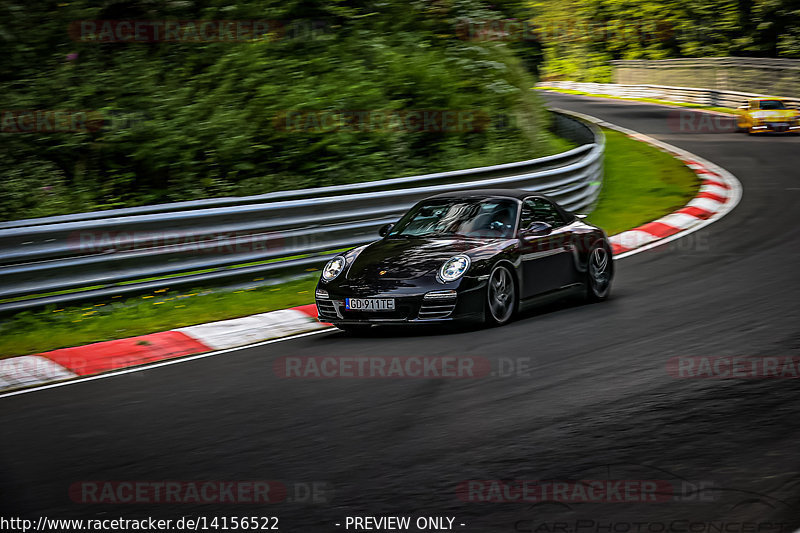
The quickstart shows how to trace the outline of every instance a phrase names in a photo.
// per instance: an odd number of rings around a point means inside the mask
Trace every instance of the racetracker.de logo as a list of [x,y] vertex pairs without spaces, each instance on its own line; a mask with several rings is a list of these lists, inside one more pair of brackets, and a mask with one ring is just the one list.
[[96,253],[147,250],[159,248],[175,253],[201,254],[205,253],[224,254],[228,253],[232,254],[252,252],[267,252],[306,246],[312,242],[309,236],[295,236],[288,238],[282,233],[276,232],[255,233],[240,231],[206,233],[189,231],[90,231],[83,230],[69,233],[67,241],[70,249],[82,253]]
[[670,131],[680,133],[706,134],[719,133],[729,133],[737,131],[737,117],[707,112],[697,111],[683,109],[681,110],[671,110],[668,115],[668,127]]
[[106,121],[103,114],[97,111],[73,110],[0,110],[0,132],[5,133],[84,133],[98,131],[104,127]]
[[589,480],[470,480],[462,482],[458,485],[456,491],[459,499],[466,502],[515,503],[557,502],[566,503],[623,503],[664,502],[673,501],[675,493],[672,483],[666,480]]
[[724,533],[789,533],[793,530],[788,522],[778,522],[773,520],[756,522],[752,521],[717,520],[707,521],[692,520],[680,517],[662,521],[656,520],[650,521],[639,519],[633,521],[586,518],[564,521],[543,521],[533,518],[522,519],[515,522],[513,530],[518,533],[549,533],[553,532],[564,533]]
[[533,20],[517,20],[513,19],[493,20],[462,19],[456,23],[455,34],[462,40],[479,42],[492,41],[593,42],[642,43],[669,40],[675,33],[673,24],[669,21],[652,19],[645,20],[633,19],[602,22],[573,19]]
[[[339,131],[380,133],[387,132],[465,133],[482,132],[488,129],[494,122],[488,112],[477,110],[437,109],[419,110],[312,110],[308,111],[288,110],[279,112],[273,121],[274,127],[278,130],[296,133],[327,133]],[[502,124],[494,123],[498,127],[507,127],[508,120],[503,119]]]
[[764,357],[726,356],[708,356],[682,357],[671,357],[667,363],[667,371],[673,378],[686,379],[775,379],[780,378],[797,379],[800,375],[800,356],[768,356]]
[[244,42],[256,40],[276,40],[284,38],[294,28],[276,20],[78,20],[70,23],[68,31],[73,41],[93,43],[164,42],[191,43],[226,42]]
[[280,378],[320,379],[391,378],[432,379],[464,379],[485,377],[491,375],[491,363],[486,357],[426,356],[283,356],[274,361],[273,371]]
[[268,504],[285,501],[288,489],[284,483],[277,481],[256,481],[85,481],[73,483],[69,489],[69,497],[74,503],[89,504],[220,504]]

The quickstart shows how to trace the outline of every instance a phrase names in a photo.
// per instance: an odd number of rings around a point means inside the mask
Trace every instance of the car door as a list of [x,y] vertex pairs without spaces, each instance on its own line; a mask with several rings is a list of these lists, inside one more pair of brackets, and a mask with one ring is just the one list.
[[[519,229],[523,279],[522,284],[522,298],[527,298],[551,291],[574,282],[573,256],[571,250],[571,232],[563,217],[555,205],[543,198],[534,197],[523,200],[521,211]],[[524,230],[535,222],[545,222],[552,228],[549,234],[537,236],[524,235]]]

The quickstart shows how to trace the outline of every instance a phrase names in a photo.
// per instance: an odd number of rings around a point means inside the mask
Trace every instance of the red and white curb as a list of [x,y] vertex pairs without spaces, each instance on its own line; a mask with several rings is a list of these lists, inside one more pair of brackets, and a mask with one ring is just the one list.
[[736,195],[740,193],[719,174],[709,169],[706,165],[694,160],[684,160],[688,167],[695,171],[703,181],[699,193],[683,208],[671,214],[633,229],[615,235],[610,238],[615,256],[661,240],[696,226],[720,213],[727,212],[733,199],[738,202]]
[[45,357],[33,355],[16,357],[0,360],[0,390],[12,389],[73,378],[77,375],[55,362]]
[[742,193],[741,184],[730,172],[694,154],[635,131],[579,113],[557,109],[561,113],[570,114],[608,129],[618,131],[635,140],[644,142],[672,155],[683,162],[701,178],[701,186],[697,195],[681,209],[654,221],[609,237],[616,260],[666,243],[698,230],[722,217],[729,212],[739,203]]
[[[185,360],[221,353],[256,344],[265,344],[289,337],[307,335],[329,328],[330,324],[318,322],[316,304],[176,329],[142,336],[56,350],[35,355],[0,359],[0,393],[14,389],[22,390],[3,394],[12,395],[35,390],[34,386],[59,386],[60,382],[77,378],[94,379],[122,372],[135,371],[138,366],[157,363],[167,364],[178,358]],[[639,227],[610,237],[616,260],[666,243],[698,230],[727,214],[737,205],[741,197],[741,185],[734,176],[722,168],[691,153],[642,134],[576,112],[557,110],[623,133],[634,139],[648,143],[681,159],[703,179],[699,193],[682,209]]]
[[205,345],[209,349],[218,350],[237,347],[272,338],[288,336],[330,326],[317,321],[317,312],[315,303],[305,306],[259,314],[241,318],[191,326],[174,330],[188,336]]
[[269,312],[246,317],[198,325],[146,335],[56,350],[35,355],[9,358],[0,360],[0,391],[43,384],[102,373],[180,357],[244,346],[260,341],[293,335],[326,328],[331,326],[317,320],[316,306],[312,304],[293,308]]

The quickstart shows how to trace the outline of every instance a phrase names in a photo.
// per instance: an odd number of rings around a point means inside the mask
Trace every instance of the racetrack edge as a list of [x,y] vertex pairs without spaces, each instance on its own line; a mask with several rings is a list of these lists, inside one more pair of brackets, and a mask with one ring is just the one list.
[[[331,329],[330,324],[318,322],[315,303],[297,307],[188,327],[136,337],[109,341],[0,360],[0,398],[182,362],[319,333]],[[580,113],[559,109],[552,109],[622,133],[633,139],[649,144],[678,158],[702,180],[702,185],[697,195],[681,209],[638,227],[610,236],[615,261],[663,245],[697,231],[722,218],[737,206],[742,196],[742,188],[738,179],[727,170],[690,152],[629,129]]]

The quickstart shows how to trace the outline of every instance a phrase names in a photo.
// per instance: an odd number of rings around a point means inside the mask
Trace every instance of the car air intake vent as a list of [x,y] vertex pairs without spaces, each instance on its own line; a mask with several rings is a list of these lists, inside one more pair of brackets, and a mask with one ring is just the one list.
[[455,307],[455,302],[448,303],[440,302],[424,302],[420,308],[418,314],[418,319],[433,319],[444,318],[450,315],[453,311]]
[[337,318],[338,316],[336,310],[335,305],[332,301],[328,300],[317,300],[318,315],[323,318]]

